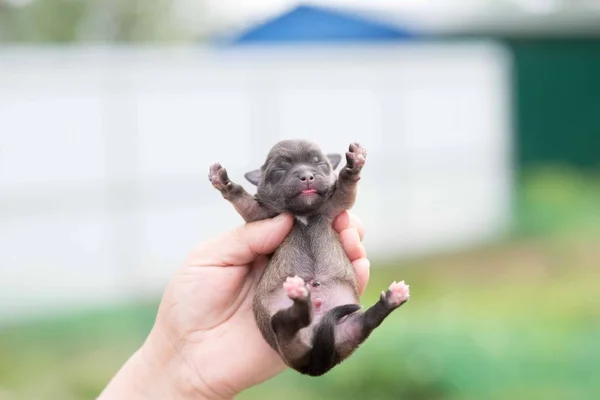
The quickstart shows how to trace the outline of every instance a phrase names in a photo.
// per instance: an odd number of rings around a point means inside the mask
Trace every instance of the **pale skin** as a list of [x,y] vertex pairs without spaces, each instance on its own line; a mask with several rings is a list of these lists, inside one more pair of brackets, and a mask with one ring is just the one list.
[[[266,264],[267,256],[278,247],[292,228],[293,218],[287,214],[270,219],[248,223],[201,244],[194,250],[166,288],[161,301],[155,323],[145,342],[127,361],[99,396],[101,400],[121,399],[136,400],[163,399],[228,400],[245,390],[277,375],[287,368],[278,355],[265,341],[256,326],[252,309],[252,298],[259,277]],[[342,244],[357,273],[360,294],[364,291],[369,278],[369,263],[362,242],[364,230],[359,218],[344,210],[333,222],[334,229],[339,233]]]

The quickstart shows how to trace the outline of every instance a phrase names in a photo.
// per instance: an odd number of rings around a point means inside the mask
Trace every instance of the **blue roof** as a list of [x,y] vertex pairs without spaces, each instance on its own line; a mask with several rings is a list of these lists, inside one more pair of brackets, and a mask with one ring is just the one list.
[[233,39],[232,44],[254,44],[308,42],[336,42],[397,41],[410,39],[416,36],[414,32],[394,26],[390,26],[361,16],[332,9],[305,5],[300,5],[290,11],[247,30]]

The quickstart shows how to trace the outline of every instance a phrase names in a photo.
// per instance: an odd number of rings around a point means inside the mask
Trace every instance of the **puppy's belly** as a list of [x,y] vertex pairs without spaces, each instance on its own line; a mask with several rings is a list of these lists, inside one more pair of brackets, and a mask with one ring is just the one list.
[[[322,286],[316,287],[310,287],[310,295],[314,318],[319,317],[334,307],[347,304],[356,304],[358,299],[356,299],[351,289],[340,285],[333,287]],[[286,294],[284,290],[280,290],[272,299],[268,307],[271,317],[278,311],[292,306],[293,302]]]
[[334,287],[320,286],[311,288],[311,300],[313,307],[314,316],[321,316],[331,309],[338,306],[348,304],[356,304],[357,300],[354,295],[351,289],[338,284]]
[[[310,292],[312,311],[312,317],[310,325],[300,330],[298,334],[302,342],[308,345],[312,342],[313,330],[319,323],[325,313],[335,307],[348,304],[357,304],[358,299],[354,295],[353,291],[349,288],[339,284],[331,285],[322,284],[321,286],[315,287],[310,287]],[[294,303],[286,294],[284,290],[280,290],[271,300],[268,307],[270,316],[273,316],[277,311],[291,307]]]

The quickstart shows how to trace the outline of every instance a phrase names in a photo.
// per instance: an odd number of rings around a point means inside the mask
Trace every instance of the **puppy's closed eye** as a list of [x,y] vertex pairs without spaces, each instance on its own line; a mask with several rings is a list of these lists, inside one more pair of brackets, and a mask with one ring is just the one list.
[[326,160],[320,160],[317,164],[318,167],[323,169],[325,171],[329,171],[330,166],[329,165]]
[[274,183],[280,181],[285,175],[286,171],[282,169],[275,169],[277,170],[273,170],[270,174],[270,177],[271,179]]

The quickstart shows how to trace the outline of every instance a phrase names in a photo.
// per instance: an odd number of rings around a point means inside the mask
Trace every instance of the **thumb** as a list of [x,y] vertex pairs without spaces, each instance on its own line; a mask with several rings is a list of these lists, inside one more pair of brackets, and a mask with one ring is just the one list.
[[249,223],[242,225],[200,245],[193,253],[189,264],[200,266],[231,266],[248,264],[261,255],[272,253],[281,244],[292,228],[294,218],[287,214],[281,214],[276,217]]

